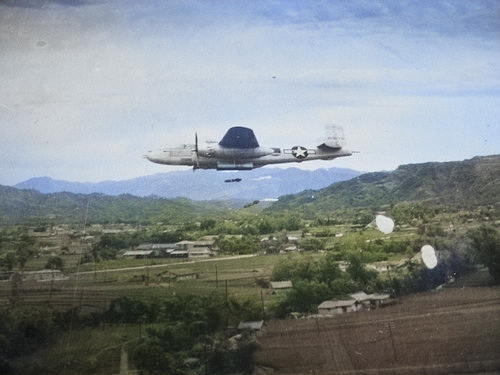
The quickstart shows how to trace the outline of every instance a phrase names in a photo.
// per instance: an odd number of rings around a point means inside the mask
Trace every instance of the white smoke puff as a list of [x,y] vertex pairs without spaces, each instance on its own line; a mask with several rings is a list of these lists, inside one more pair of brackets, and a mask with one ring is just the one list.
[[386,217],[383,215],[377,215],[375,220],[377,228],[383,233],[386,234],[391,234],[394,228],[394,221],[390,218]]
[[424,245],[421,250],[421,254],[422,260],[428,269],[432,269],[436,267],[438,262],[434,248],[430,245]]

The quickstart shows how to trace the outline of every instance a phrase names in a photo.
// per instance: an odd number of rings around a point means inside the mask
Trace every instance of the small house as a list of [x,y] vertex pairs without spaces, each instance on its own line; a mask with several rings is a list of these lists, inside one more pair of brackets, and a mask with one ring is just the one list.
[[46,282],[50,281],[65,280],[69,278],[63,274],[61,270],[55,269],[43,269],[45,270],[33,271],[27,271],[22,273],[22,281],[29,281]]
[[370,310],[371,306],[371,297],[364,292],[360,291],[352,294],[350,294],[350,297],[356,301],[356,309],[357,311],[364,310]]
[[123,255],[125,257],[133,257],[137,259],[146,258],[150,258],[153,256],[154,252],[153,250],[128,250],[130,251],[126,251]]
[[318,307],[318,315],[336,315],[348,312],[363,311],[368,311],[377,308],[390,300],[390,296],[387,294],[367,294],[361,291],[350,295],[351,299],[347,300],[330,300],[322,302]]
[[256,321],[240,322],[238,326],[238,330],[246,330],[248,329],[254,331],[259,331],[261,330],[264,323],[263,319],[259,321]]
[[357,311],[356,301],[354,298],[349,300],[330,300],[322,302],[318,307],[318,315],[339,315],[344,313]]
[[186,252],[186,256],[192,258],[207,258],[213,255],[212,246],[213,248],[214,241],[210,240],[203,241],[181,241],[176,243],[175,250],[171,253],[171,257],[173,255],[181,254],[178,252]]
[[370,295],[371,306],[377,308],[385,304],[390,303],[389,301],[391,300],[389,294],[380,294],[376,293]]
[[288,280],[289,281],[271,281],[270,283],[271,285],[271,289],[274,291],[291,289],[293,285],[292,286],[292,281]]
[[176,248],[176,245],[173,243],[160,243],[158,244],[154,244],[153,243],[152,248],[155,254],[155,256],[162,257],[168,257],[172,251],[173,252]]
[[186,250],[175,250],[169,253],[169,257],[176,258],[187,258],[188,256],[188,251]]

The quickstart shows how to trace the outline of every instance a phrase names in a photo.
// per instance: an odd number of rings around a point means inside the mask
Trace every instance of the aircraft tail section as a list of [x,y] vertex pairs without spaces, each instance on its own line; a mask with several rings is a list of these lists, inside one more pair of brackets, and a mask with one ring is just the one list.
[[325,125],[325,140],[323,145],[334,149],[338,149],[342,148],[345,144],[344,131],[342,127],[337,125],[331,124]]
[[259,144],[256,138],[252,129],[247,128],[238,126],[239,127],[233,127],[228,130],[223,138],[219,143],[219,146],[227,148],[241,149],[250,148],[258,148]]

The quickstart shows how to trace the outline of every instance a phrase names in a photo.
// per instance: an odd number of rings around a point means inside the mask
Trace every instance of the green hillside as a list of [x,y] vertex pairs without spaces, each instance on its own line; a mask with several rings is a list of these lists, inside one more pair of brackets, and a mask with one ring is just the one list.
[[123,195],[116,197],[99,194],[76,194],[64,192],[60,193],[43,194],[33,190],[20,190],[12,187],[0,186],[0,224],[30,224],[49,223],[53,221],[59,223],[83,224],[85,221],[90,224],[95,223],[115,223],[148,224],[159,222],[176,224],[197,218],[201,215],[213,214],[228,209],[227,202],[195,203],[185,198],[170,199],[151,197],[142,198],[130,195]]
[[[467,208],[482,205],[490,205],[500,203],[500,155],[475,158],[457,162],[412,164],[404,165],[391,172],[377,172],[364,174],[350,180],[333,184],[321,190],[307,190],[299,194],[283,196],[266,211],[277,212],[284,210],[297,210],[306,217],[314,217],[341,209],[373,208],[378,210],[402,202],[424,202],[428,204],[444,204]],[[142,198],[130,195],[123,195],[116,197],[99,194],[84,194],[60,193],[42,194],[33,190],[20,190],[12,187],[0,186],[0,219],[2,224],[35,224],[54,220],[59,223],[83,223],[86,218],[88,223],[114,223],[149,224],[158,222],[169,223],[179,223],[214,214],[226,212],[232,207],[230,202],[194,202],[184,198],[168,199],[153,197]]]
[[334,184],[324,189],[315,191],[309,190],[296,195],[288,195],[280,198],[278,202],[272,206],[271,210],[289,210],[298,209],[307,214],[313,214],[324,213],[338,209],[353,208],[374,208],[379,209],[405,201],[409,202],[416,201],[431,204],[444,204],[462,207],[472,207],[480,205],[492,205],[500,202],[500,155],[477,157],[472,159],[458,162],[430,163],[402,165],[392,172],[377,172],[364,174],[351,180]]

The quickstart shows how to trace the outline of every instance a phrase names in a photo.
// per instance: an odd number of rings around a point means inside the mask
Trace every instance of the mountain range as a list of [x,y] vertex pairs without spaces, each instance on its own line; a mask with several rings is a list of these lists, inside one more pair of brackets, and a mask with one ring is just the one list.
[[[334,168],[327,170],[305,171],[294,169],[263,169],[254,173],[235,174],[210,171],[193,172],[178,172],[161,174],[120,182],[105,182],[98,184],[67,183],[46,178],[33,179],[14,187],[0,186],[0,224],[33,223],[53,218],[60,222],[81,223],[88,216],[89,222],[102,223],[180,223],[241,208],[246,209],[252,199],[260,200],[259,208],[271,212],[299,210],[305,217],[327,216],[339,209],[371,209],[380,210],[402,202],[420,202],[432,205],[452,205],[456,207],[475,207],[482,206],[497,210],[500,205],[500,155],[491,155],[455,162],[411,164],[403,165],[390,172],[376,172],[361,174],[355,171]],[[272,204],[262,202],[266,197],[280,197]],[[158,196],[167,192],[172,196],[183,196],[175,199]],[[223,182],[242,177],[242,182]],[[57,192],[78,189],[84,189],[77,192]],[[338,182],[332,182],[336,178],[346,180]],[[98,185],[102,192],[95,192]],[[322,184],[328,185],[314,189]]]
[[77,194],[84,194],[99,193],[114,196],[125,194],[141,197],[154,196],[165,198],[172,198],[183,197],[192,200],[262,200],[268,198],[277,198],[282,195],[293,194],[309,189],[320,189],[341,181],[345,181],[360,175],[362,173],[351,169],[333,167],[328,169],[304,170],[293,168],[284,169],[276,168],[266,168],[237,172],[220,172],[212,170],[187,170],[162,173],[120,181],[106,181],[95,183],[72,182],[53,179],[49,177],[39,177],[30,179],[15,185],[16,189],[31,189],[45,194],[61,192],[69,192]]
[[464,161],[436,162],[400,165],[396,170],[389,172],[377,172],[362,174],[350,180],[337,183],[316,191],[304,191],[300,193],[282,197],[272,206],[273,210],[291,210],[299,208],[303,211],[307,211],[316,214],[321,211],[328,212],[342,208],[381,207],[393,205],[402,202],[424,202],[428,204],[436,204],[453,205],[463,207],[476,207],[481,205],[500,207],[500,155],[475,157]]

